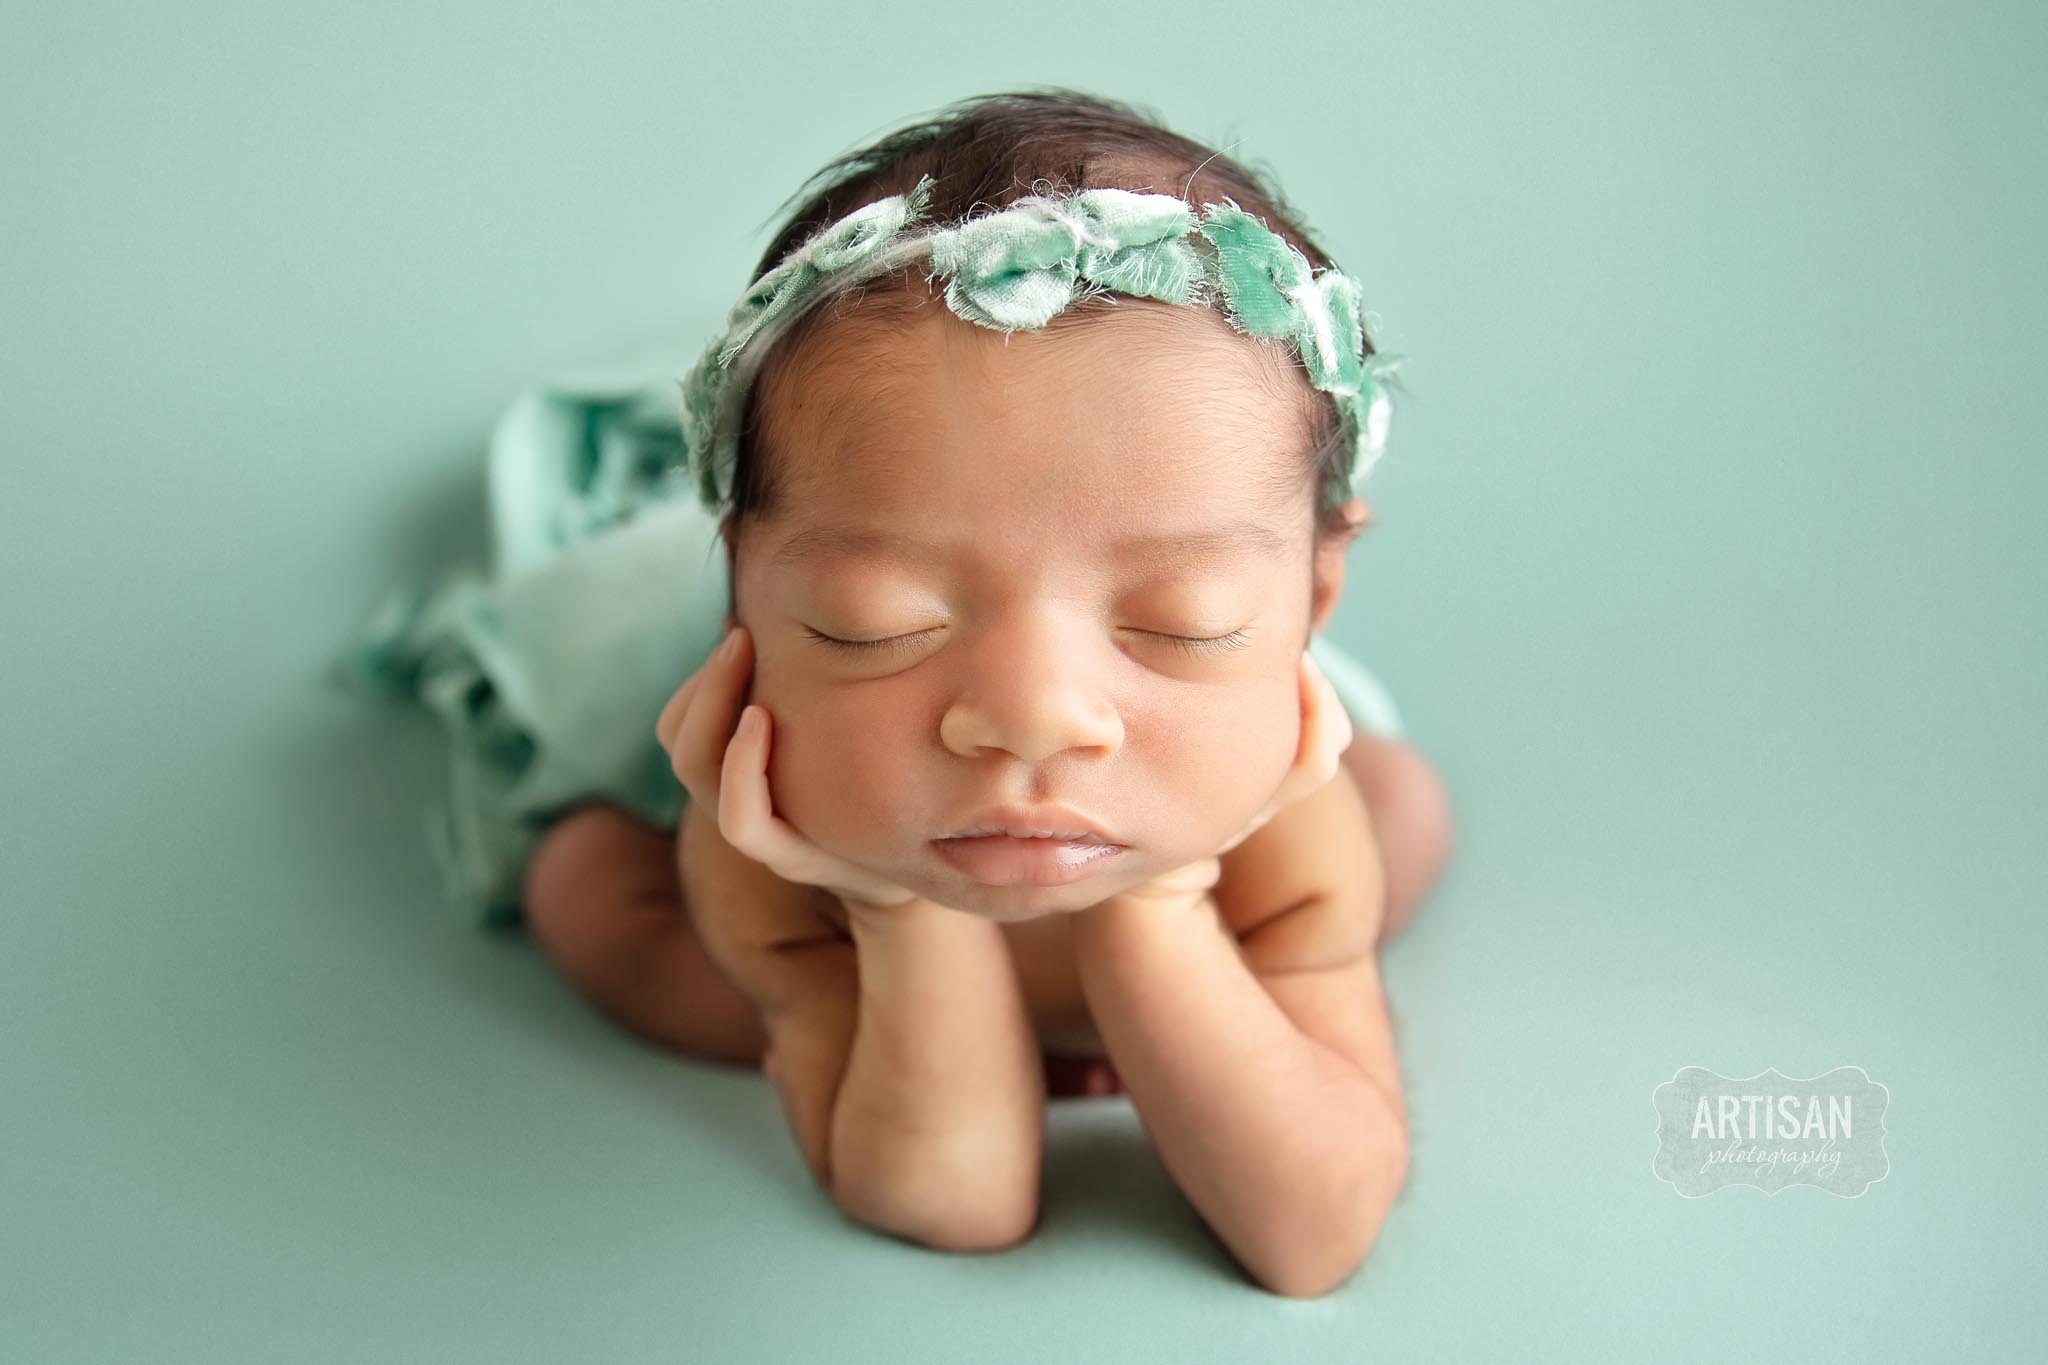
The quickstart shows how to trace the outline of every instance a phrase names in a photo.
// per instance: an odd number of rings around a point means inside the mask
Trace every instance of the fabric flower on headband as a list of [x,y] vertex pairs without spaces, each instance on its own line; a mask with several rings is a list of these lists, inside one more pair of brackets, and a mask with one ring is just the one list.
[[1391,408],[1382,380],[1399,365],[1399,355],[1366,354],[1357,282],[1334,268],[1317,272],[1300,251],[1229,199],[1197,209],[1179,197],[1103,187],[1064,196],[1029,196],[999,210],[947,226],[920,223],[934,181],[927,175],[909,192],[865,204],[817,232],[759,278],[729,312],[725,326],[681,382],[681,423],[688,468],[703,504],[717,511],[728,501],[744,399],[770,346],[810,308],[866,281],[925,259],[927,283],[946,279],[945,302],[962,319],[1000,331],[1035,330],[1081,299],[1112,292],[1190,306],[1217,306],[1241,334],[1288,339],[1316,389],[1333,394],[1352,453],[1346,481],[1355,487],[1383,455]]
[[1037,329],[1084,295],[1110,291],[1184,304],[1194,302],[1193,291],[1203,278],[1200,261],[1184,238],[1193,225],[1193,214],[1184,200],[1100,187],[1082,192],[1065,202],[1040,198],[1022,199],[1006,211],[966,220],[931,237],[931,278],[949,277],[945,300],[956,314],[980,325],[1002,330]]

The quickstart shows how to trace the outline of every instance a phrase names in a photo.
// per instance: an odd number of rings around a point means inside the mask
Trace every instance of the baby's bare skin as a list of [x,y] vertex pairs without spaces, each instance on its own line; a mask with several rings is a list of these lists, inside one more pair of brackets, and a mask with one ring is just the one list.
[[[551,827],[528,867],[525,888],[526,917],[535,940],[580,993],[600,1011],[636,1034],[687,1056],[757,1067],[767,1040],[758,1012],[704,952],[684,907],[675,831],[656,829],[608,803],[592,803]],[[1441,781],[1413,747],[1360,730],[1344,754],[1340,779],[1353,783],[1370,812],[1388,889],[1381,944],[1400,932],[1439,875],[1451,848],[1450,816]],[[1050,1057],[1049,1095],[1109,1093],[1116,1084],[1082,997],[1070,938],[1071,916],[1057,915],[1002,925],[1039,1041]],[[784,895],[845,930],[844,911],[835,898],[783,882]],[[1285,840],[1297,823],[1283,810],[1260,835],[1263,840]],[[1224,854],[1225,884],[1239,850]],[[1360,875],[1370,875],[1374,862],[1361,858]]]

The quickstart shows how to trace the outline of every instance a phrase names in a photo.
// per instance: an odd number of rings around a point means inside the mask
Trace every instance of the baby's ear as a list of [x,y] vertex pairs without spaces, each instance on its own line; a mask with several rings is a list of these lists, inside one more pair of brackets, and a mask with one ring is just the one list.
[[1313,550],[1311,618],[1310,634],[1317,634],[1324,628],[1341,594],[1345,579],[1348,548],[1370,521],[1370,510],[1363,499],[1354,497],[1340,508],[1339,517],[1319,528]]

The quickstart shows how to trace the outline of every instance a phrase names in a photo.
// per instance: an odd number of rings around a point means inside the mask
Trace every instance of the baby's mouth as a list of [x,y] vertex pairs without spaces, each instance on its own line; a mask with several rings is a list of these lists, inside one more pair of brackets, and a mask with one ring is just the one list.
[[931,840],[933,847],[950,866],[987,885],[1060,885],[1091,875],[1126,851],[1126,847],[1087,833],[1075,836],[1021,836],[999,833],[950,837]]

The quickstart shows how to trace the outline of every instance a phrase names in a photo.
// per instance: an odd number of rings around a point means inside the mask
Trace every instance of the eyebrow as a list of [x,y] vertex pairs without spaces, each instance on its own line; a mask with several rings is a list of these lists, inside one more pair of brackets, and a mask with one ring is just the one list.
[[[1253,555],[1280,555],[1290,548],[1289,540],[1268,526],[1255,521],[1237,520],[1191,531],[1134,533],[1112,540],[1112,549],[1120,560],[1169,552],[1192,561],[1217,562]],[[771,567],[784,568],[822,560],[895,555],[925,561],[941,559],[950,547],[897,532],[849,526],[816,526],[792,534],[770,557]]]

